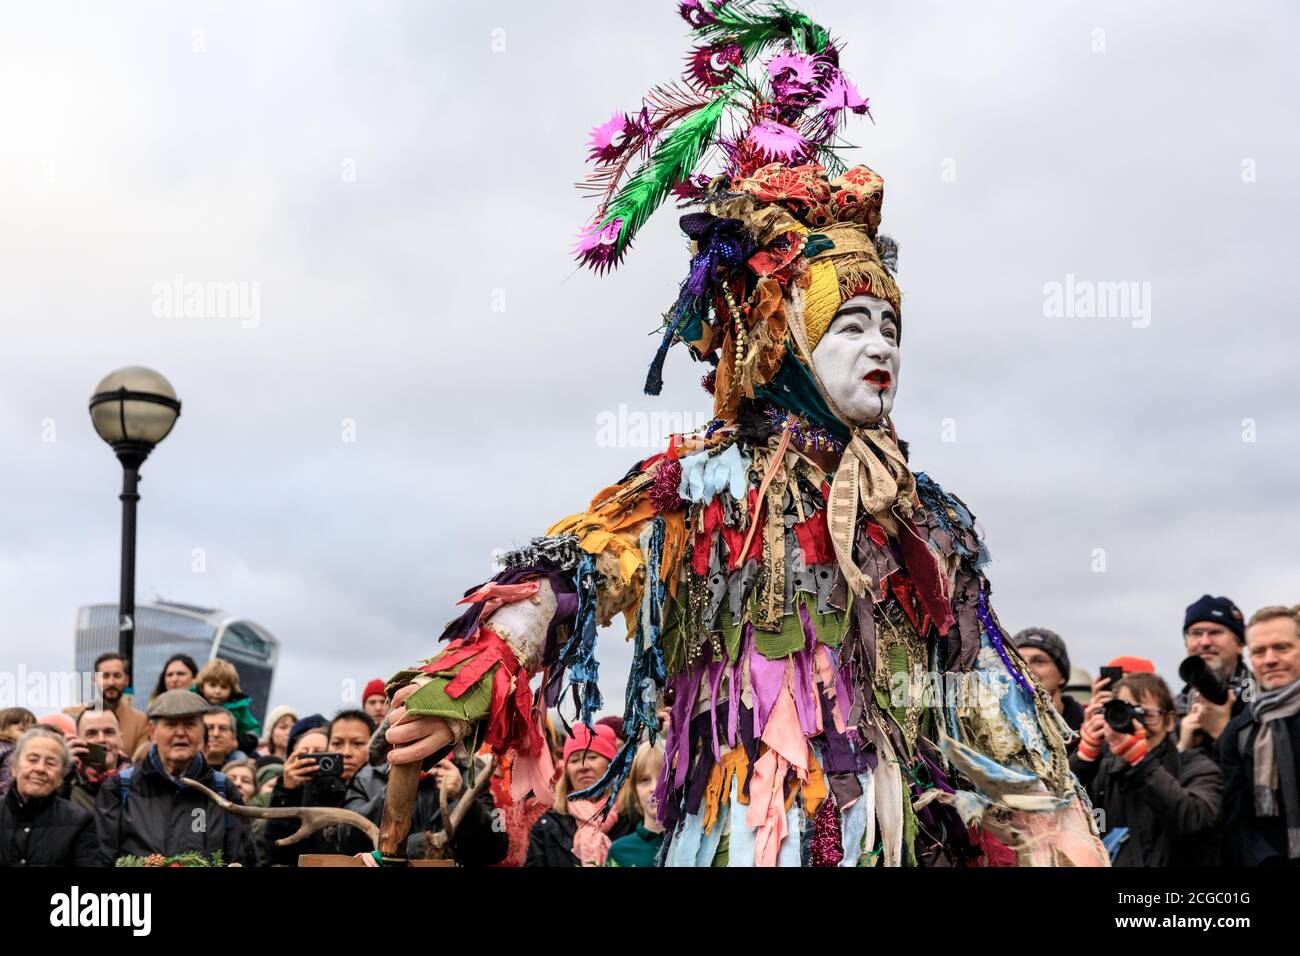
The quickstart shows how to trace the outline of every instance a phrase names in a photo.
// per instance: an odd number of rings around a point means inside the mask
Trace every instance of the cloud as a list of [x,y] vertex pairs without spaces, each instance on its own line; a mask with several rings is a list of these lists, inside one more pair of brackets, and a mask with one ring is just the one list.
[[[326,712],[339,704],[341,681],[385,674],[428,654],[461,593],[490,574],[492,549],[522,543],[621,475],[646,449],[599,447],[595,421],[603,411],[706,411],[697,365],[673,353],[659,400],[639,395],[656,327],[684,272],[687,251],[670,210],[656,216],[614,276],[575,274],[567,247],[592,210],[569,186],[580,177],[587,129],[677,72],[685,36],[671,4],[584,6],[580,15],[541,5],[231,3],[87,8],[23,7],[0,39],[1,207],[0,253],[6,264],[0,431],[7,450],[0,521],[0,655],[31,667],[68,668],[74,608],[117,593],[117,465],[89,428],[84,404],[99,377],[121,364],[150,364],[170,376],[185,404],[179,426],[144,467],[140,517],[139,594],[219,605],[265,624],[284,645],[274,697]],[[1300,210],[1288,177],[1297,160],[1296,85],[1287,81],[1296,14],[1281,10],[1248,18],[1204,1],[1179,18],[1116,3],[928,8],[824,1],[810,11],[848,41],[843,59],[876,116],[852,128],[853,155],[886,176],[885,229],[900,242],[906,337],[897,417],[916,464],[969,502],[988,529],[996,607],[1008,628],[1042,623],[1064,634],[1077,661],[1092,669],[1122,650],[1150,655],[1172,675],[1183,606],[1205,591],[1231,594],[1245,609],[1297,596],[1289,541],[1297,528],[1282,477],[1294,471],[1292,226]],[[253,329],[227,318],[161,319],[151,313],[152,287],[176,276],[259,283],[263,320]],[[1151,321],[1046,317],[1043,287],[1070,274],[1084,281],[1151,283]],[[619,707],[628,649],[613,632],[602,636],[602,686],[611,710]],[[192,571],[193,549],[205,549],[208,571]],[[1091,571],[1095,548],[1106,549],[1106,572]]]

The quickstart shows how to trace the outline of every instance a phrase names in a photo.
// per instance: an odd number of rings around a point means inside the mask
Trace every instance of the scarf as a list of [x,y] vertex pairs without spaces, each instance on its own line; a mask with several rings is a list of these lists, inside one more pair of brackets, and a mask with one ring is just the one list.
[[1300,680],[1278,690],[1261,692],[1252,706],[1252,714],[1259,727],[1253,746],[1254,766],[1254,804],[1257,817],[1278,817],[1280,804],[1285,820],[1288,859],[1300,859],[1300,793],[1297,789],[1296,764],[1286,720],[1300,712]]
[[599,800],[569,800],[567,805],[569,814],[579,823],[574,838],[572,851],[581,866],[604,866],[611,842],[607,832],[619,821],[617,811],[612,811],[602,819],[601,812],[608,798]]

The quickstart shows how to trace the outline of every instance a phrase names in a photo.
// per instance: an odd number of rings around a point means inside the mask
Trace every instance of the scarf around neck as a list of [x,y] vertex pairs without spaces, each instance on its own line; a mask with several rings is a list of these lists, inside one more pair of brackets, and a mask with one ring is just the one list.
[[1253,745],[1254,767],[1253,793],[1256,816],[1264,817],[1284,816],[1287,836],[1287,854],[1289,859],[1300,859],[1300,793],[1297,789],[1296,763],[1286,719],[1300,713],[1300,679],[1283,688],[1261,692],[1252,706],[1252,715],[1259,726]]

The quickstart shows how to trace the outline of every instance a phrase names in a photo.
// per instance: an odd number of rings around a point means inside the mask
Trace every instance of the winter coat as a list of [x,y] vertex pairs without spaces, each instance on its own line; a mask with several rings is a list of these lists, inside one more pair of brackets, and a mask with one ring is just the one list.
[[86,867],[98,865],[95,820],[90,812],[55,794],[46,797],[22,800],[15,785],[0,803],[0,866],[25,867],[37,866]]
[[[103,782],[95,802],[101,858],[105,866],[122,856],[146,856],[156,853],[167,856],[194,850],[209,856],[219,850],[226,864],[237,862],[245,866],[257,865],[256,852],[247,821],[225,812],[200,791],[185,786],[165,773],[156,748],[151,747],[144,761],[128,774],[118,774]],[[220,793],[215,771],[197,754],[184,775]],[[238,805],[243,802],[238,788],[227,779],[224,784],[225,798]]]
[[[536,823],[531,831],[525,867],[577,867],[579,862],[571,850],[578,827],[578,821],[568,814],[553,809],[547,811]],[[635,826],[622,816],[606,834],[612,842],[635,831]]]
[[[509,838],[504,826],[493,825],[497,818],[495,802],[486,788],[466,812],[451,842],[452,857],[458,865],[466,867],[489,866],[505,860],[509,847]],[[433,777],[420,780],[412,813],[411,831],[407,841],[406,854],[409,859],[422,859],[427,857],[427,833],[440,831],[442,827],[439,788]],[[378,825],[381,821],[389,769],[387,764],[380,767],[365,767],[353,777],[343,805],[365,816]],[[462,793],[468,792],[468,782],[462,780]],[[367,845],[359,851],[372,849]]]
[[1221,804],[1222,780],[1217,764],[1197,749],[1179,753],[1170,734],[1134,767],[1109,752],[1104,745],[1102,755],[1095,761],[1082,760],[1077,754],[1071,758],[1071,768],[1087,789],[1095,808],[1104,812],[1103,833],[1125,826],[1130,831],[1114,861],[1114,866],[1214,866],[1218,860],[1214,828]]
[[[1260,725],[1247,710],[1230,722],[1219,740],[1219,763],[1223,778],[1223,804],[1219,830],[1222,850],[1222,864],[1226,866],[1268,866],[1297,865],[1297,861],[1288,861],[1284,815],[1265,818],[1256,817],[1254,799],[1254,741]],[[1285,719],[1297,765],[1297,779],[1300,779],[1300,714]]]

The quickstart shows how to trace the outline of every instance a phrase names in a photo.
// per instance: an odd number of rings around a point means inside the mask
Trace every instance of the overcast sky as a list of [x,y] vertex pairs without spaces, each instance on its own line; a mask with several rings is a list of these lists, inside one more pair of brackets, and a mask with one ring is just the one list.
[[[137,595],[219,606],[259,621],[283,642],[273,702],[332,712],[346,687],[429,656],[462,591],[491,575],[493,548],[517,546],[586,502],[645,454],[634,427],[617,448],[598,441],[600,417],[666,412],[689,423],[710,407],[694,363],[674,349],[658,400],[639,394],[660,317],[688,263],[672,209],[657,215],[614,275],[575,274],[568,247],[592,207],[571,185],[583,175],[587,131],[679,71],[687,34],[672,2],[555,3],[309,2],[7,4],[0,41],[0,443],[0,670],[71,670],[75,608],[117,597],[120,466],[91,429],[85,404],[99,378],[120,365],[147,364],[168,375],[185,405],[178,427],[143,468]],[[844,41],[842,61],[876,118],[850,124],[851,161],[870,164],[887,182],[882,229],[899,240],[905,335],[896,418],[914,463],[969,503],[987,532],[995,605],[1006,627],[1051,626],[1090,671],[1120,652],[1148,656],[1174,676],[1184,606],[1206,591],[1231,595],[1247,614],[1263,604],[1298,602],[1296,305],[1300,81],[1293,48],[1300,17],[1289,4],[819,2],[801,6]],[[183,281],[250,283],[260,297],[257,317],[188,317],[157,307],[157,285]],[[1129,315],[1088,317],[1050,308],[1051,283],[1138,283]],[[602,687],[617,711],[628,657],[619,630],[602,636]]]

